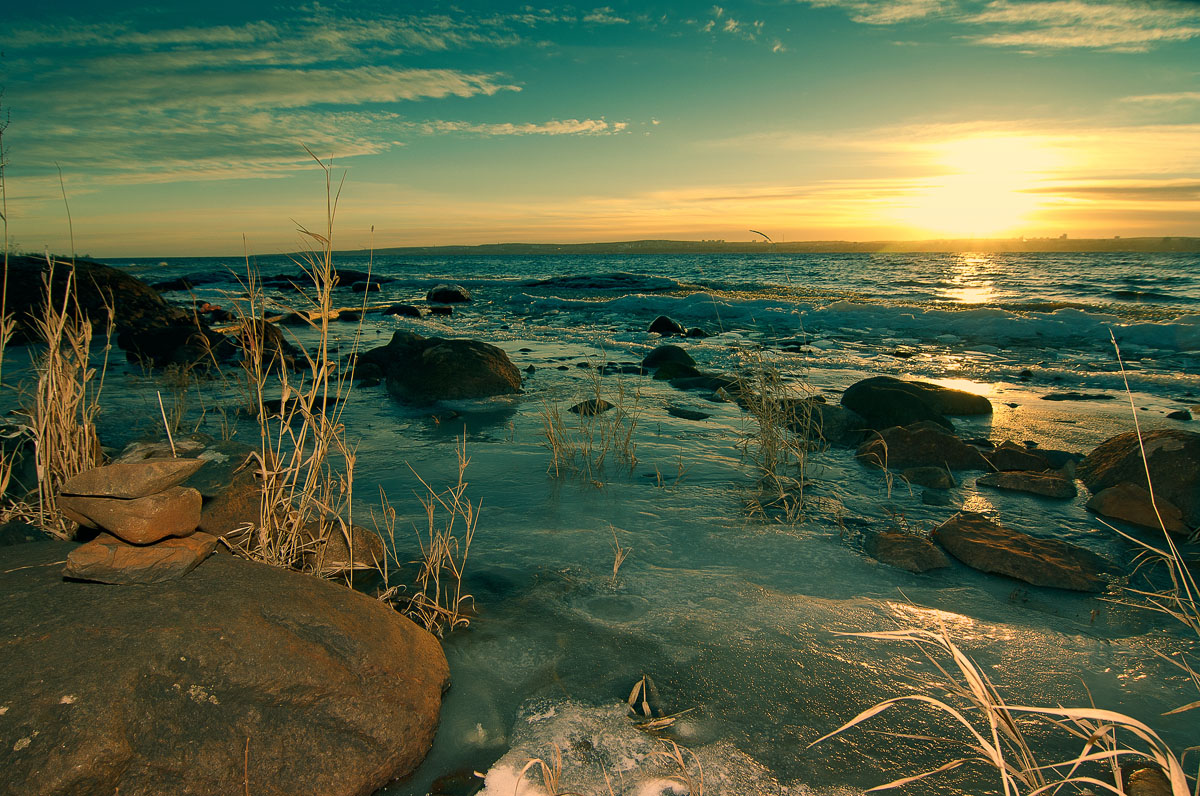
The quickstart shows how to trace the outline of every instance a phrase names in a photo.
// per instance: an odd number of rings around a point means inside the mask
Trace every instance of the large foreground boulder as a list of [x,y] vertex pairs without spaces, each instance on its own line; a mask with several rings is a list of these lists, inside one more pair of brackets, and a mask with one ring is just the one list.
[[944,415],[974,415],[991,414],[993,408],[986,397],[925,382],[900,380],[886,375],[861,380],[847,388],[843,394],[841,404],[861,415],[873,428],[882,429],[894,426],[903,426],[922,421],[931,421],[948,428],[952,427]]
[[167,584],[121,587],[62,580],[59,566],[73,545],[46,541],[4,548],[0,577],[0,709],[0,793],[27,796],[57,794],[143,796],[163,794],[218,794],[364,796],[415,769],[431,745],[449,673],[437,640],[376,600],[309,576],[217,554],[184,579]]
[[1078,476],[1093,494],[1125,482],[1147,490],[1146,464],[1148,464],[1154,495],[1178,508],[1187,527],[1193,529],[1200,527],[1200,433],[1173,429],[1163,429],[1145,433],[1141,436],[1147,460],[1144,464],[1136,432],[1127,432],[1108,439],[1092,451],[1078,466]]
[[401,330],[396,332],[388,344],[360,355],[359,363],[376,364],[385,372],[385,382],[388,392],[401,401],[421,405],[445,399],[470,399],[517,393],[521,390],[521,374],[502,349],[480,341],[460,339],[426,338],[418,334]]
[[949,553],[966,565],[985,572],[1004,575],[1035,585],[1097,593],[1105,588],[1106,582],[1102,575],[1106,568],[1104,560],[1086,549],[1060,540],[1044,539],[1010,529],[978,513],[962,511],[934,529],[933,536]]

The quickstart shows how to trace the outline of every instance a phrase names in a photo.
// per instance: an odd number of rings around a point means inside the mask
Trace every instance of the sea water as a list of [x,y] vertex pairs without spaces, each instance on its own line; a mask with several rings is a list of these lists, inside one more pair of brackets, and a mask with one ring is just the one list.
[[[418,557],[416,530],[424,523],[415,473],[438,487],[455,483],[455,446],[466,433],[468,498],[482,506],[463,585],[473,607],[470,627],[443,640],[453,679],[433,749],[416,776],[385,791],[396,796],[428,793],[440,776],[483,777],[489,796],[544,792],[538,760],[562,759],[560,790],[589,794],[699,793],[718,794],[848,794],[964,756],[964,748],[917,737],[965,738],[962,731],[916,708],[895,708],[838,738],[809,745],[875,702],[915,691],[944,696],[944,680],[913,647],[848,635],[907,627],[946,631],[1014,703],[1103,707],[1126,712],[1158,729],[1178,750],[1197,742],[1195,714],[1161,715],[1197,697],[1184,675],[1158,654],[1197,653],[1195,641],[1155,615],[1120,604],[1120,582],[1101,596],[1031,586],[959,565],[919,576],[881,564],[862,551],[867,535],[890,526],[923,533],[962,508],[987,513],[1011,528],[1083,544],[1127,571],[1137,550],[1083,509],[1086,495],[1063,502],[975,487],[975,473],[961,473],[949,507],[926,506],[919,491],[858,464],[849,450],[834,447],[807,454],[804,509],[798,519],[756,512],[751,418],[734,403],[631,373],[598,377],[606,398],[621,389],[637,417],[633,467],[613,461],[587,478],[554,472],[545,434],[545,412],[593,396],[599,366],[638,362],[662,340],[646,328],[661,313],[710,336],[679,341],[704,371],[735,374],[776,367],[794,390],[836,402],[846,386],[873,374],[928,380],[986,394],[995,410],[991,417],[955,419],[959,434],[1083,452],[1132,426],[1135,412],[1144,429],[1186,426],[1164,415],[1200,402],[1200,258],[1191,254],[766,254],[756,255],[342,257],[338,267],[372,272],[380,291],[336,290],[338,306],[418,303],[437,282],[459,283],[474,295],[447,317],[398,318],[368,311],[362,325],[334,323],[342,351],[383,345],[398,328],[430,336],[476,338],[502,347],[525,376],[521,395],[420,408],[398,404],[380,386],[354,389],[343,418],[356,455],[354,520],[367,525],[382,489],[400,513],[395,545],[402,562]],[[186,275],[216,278],[165,296],[175,302],[237,303],[245,264],[235,259],[111,260],[150,283]],[[132,412],[106,422],[107,445],[140,433],[127,419],[142,405],[149,429],[157,415],[154,381],[132,368],[114,367],[115,390]],[[999,787],[994,773],[971,765],[911,787],[910,792],[983,793]],[[655,709],[675,719],[647,728],[625,702],[643,676],[656,687]],[[287,257],[263,257],[255,265],[265,275],[299,273]],[[1045,395],[1068,391],[1115,396],[1109,401],[1045,401]],[[210,432],[220,416],[226,433],[251,434],[210,409],[201,422]],[[270,289],[278,308],[303,305],[295,290]],[[1073,750],[1038,731],[1048,761]],[[667,413],[668,405],[704,412],[706,420],[685,420]],[[196,403],[217,399],[219,388],[201,386]],[[617,544],[629,554],[614,575]]]

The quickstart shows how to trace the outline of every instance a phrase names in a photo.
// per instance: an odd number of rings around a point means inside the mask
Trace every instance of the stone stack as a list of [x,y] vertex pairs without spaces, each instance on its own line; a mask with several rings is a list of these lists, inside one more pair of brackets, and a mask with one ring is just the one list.
[[59,491],[58,506],[65,516],[84,527],[102,531],[95,539],[72,550],[63,573],[66,578],[117,584],[150,584],[182,578],[216,549],[217,537],[196,530],[200,522],[202,497],[198,490],[179,485],[203,466],[203,460],[170,458],[117,463],[90,469],[67,480]]

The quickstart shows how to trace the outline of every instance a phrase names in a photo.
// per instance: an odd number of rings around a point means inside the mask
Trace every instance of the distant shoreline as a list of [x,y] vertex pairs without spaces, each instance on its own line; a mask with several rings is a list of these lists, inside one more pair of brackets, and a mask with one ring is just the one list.
[[[548,244],[530,243],[397,247],[374,249],[374,255],[430,255],[453,256],[482,255],[597,254],[680,254],[703,253],[754,254],[777,253],[957,253],[968,252],[991,253],[1074,252],[1200,252],[1200,237],[1155,237],[1082,239],[1058,238],[1002,239],[940,239],[916,241],[821,241],[767,242],[646,240],[613,242]],[[343,255],[366,255],[371,251],[363,249],[337,252]]]

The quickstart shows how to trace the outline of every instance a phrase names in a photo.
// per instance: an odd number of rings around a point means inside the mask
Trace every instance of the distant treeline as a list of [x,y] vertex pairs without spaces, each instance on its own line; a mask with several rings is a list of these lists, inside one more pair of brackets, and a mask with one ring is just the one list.
[[[1071,239],[1067,238],[995,239],[947,239],[912,241],[840,241],[754,242],[645,240],[617,242],[568,244],[506,243],[467,246],[461,245],[389,248],[374,250],[376,255],[398,256],[423,254],[448,256],[461,255],[618,254],[727,253],[735,254],[785,252],[806,253],[876,253],[967,252],[997,253],[1008,252],[1200,252],[1200,237],[1137,237],[1132,238]],[[366,250],[342,254],[367,254]]]

